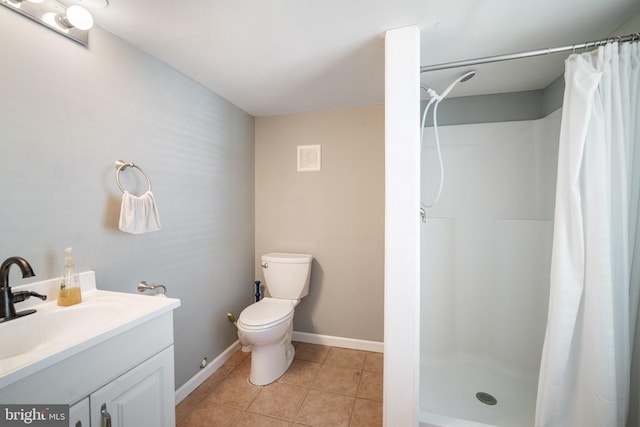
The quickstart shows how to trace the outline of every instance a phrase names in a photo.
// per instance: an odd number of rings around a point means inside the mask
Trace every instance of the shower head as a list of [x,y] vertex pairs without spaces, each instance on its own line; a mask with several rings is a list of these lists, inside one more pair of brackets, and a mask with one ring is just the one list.
[[457,84],[461,82],[465,82],[469,80],[473,77],[475,76],[476,72],[475,70],[470,70],[459,77],[446,88],[440,96],[441,99],[445,98]]
[[469,80],[475,76],[476,72],[476,70],[472,70],[462,75],[461,79],[460,77],[460,82],[465,82]]

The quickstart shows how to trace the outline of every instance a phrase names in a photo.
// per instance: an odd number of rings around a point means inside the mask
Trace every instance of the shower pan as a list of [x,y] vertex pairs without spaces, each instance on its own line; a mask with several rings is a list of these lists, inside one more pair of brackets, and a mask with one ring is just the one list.
[[431,129],[426,129],[422,152],[421,181],[421,200],[433,200],[440,188],[438,149],[446,168],[445,184],[439,203],[425,211],[426,218],[421,231],[421,270],[420,421],[422,427],[478,427],[483,426],[528,427],[533,426],[538,376],[547,314],[557,151],[560,117],[559,111],[545,118],[530,121],[443,126],[439,128],[440,148]]

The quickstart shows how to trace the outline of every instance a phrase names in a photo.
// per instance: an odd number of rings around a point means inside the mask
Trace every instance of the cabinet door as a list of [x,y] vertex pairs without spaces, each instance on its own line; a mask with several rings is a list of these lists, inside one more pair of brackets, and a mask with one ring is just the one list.
[[173,346],[171,346],[111,382],[95,392],[90,396],[91,412],[91,426],[98,426],[107,427],[109,418],[111,427],[175,427],[174,373]]
[[69,420],[69,427],[90,427],[90,407],[89,398],[87,397],[80,401],[70,407]]

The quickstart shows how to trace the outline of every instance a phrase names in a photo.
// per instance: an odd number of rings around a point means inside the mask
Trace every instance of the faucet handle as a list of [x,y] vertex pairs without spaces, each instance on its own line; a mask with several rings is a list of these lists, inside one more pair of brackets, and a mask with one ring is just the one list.
[[154,289],[153,286],[150,285],[145,281],[144,280],[139,282],[137,290],[140,292],[144,292],[145,290],[149,290]]
[[28,299],[32,296],[36,297],[44,301],[47,299],[47,296],[38,293],[33,291],[17,291],[19,292],[14,292],[12,298],[14,303],[22,302]]

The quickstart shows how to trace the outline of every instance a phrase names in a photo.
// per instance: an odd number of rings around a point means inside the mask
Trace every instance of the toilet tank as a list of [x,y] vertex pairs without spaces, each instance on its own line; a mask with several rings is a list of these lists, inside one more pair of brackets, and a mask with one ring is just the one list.
[[280,253],[270,253],[261,256],[261,263],[267,288],[271,297],[294,300],[298,300],[308,295],[312,259],[312,255],[306,254]]

